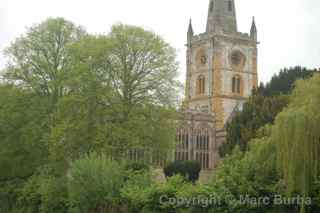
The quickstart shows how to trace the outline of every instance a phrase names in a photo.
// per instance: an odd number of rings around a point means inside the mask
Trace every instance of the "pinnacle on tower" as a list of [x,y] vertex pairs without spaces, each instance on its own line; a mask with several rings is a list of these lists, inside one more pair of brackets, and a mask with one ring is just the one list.
[[192,19],[190,19],[189,24],[188,31],[188,35],[192,35],[192,37],[194,33],[193,30],[192,23]]
[[251,28],[250,33],[250,37],[255,40],[257,40],[257,30],[255,22],[255,18],[253,17]]
[[187,36],[188,44],[190,45],[191,44],[191,40],[194,34],[194,33],[192,25],[192,21],[190,18],[189,24]]
[[209,6],[207,23],[206,32],[209,33],[233,33],[237,32],[237,24],[235,6],[234,0],[210,0],[209,2]]

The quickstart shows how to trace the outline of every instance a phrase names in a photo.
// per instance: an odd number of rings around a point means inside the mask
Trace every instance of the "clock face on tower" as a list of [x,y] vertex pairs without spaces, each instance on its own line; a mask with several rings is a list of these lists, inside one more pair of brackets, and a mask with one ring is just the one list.
[[232,67],[237,68],[243,68],[245,64],[246,60],[246,58],[244,54],[240,51],[239,50],[236,50],[232,51],[232,52],[230,56],[230,65],[231,63]]

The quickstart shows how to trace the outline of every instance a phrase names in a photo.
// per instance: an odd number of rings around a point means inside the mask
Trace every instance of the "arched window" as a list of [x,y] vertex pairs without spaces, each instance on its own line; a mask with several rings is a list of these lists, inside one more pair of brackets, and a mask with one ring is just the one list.
[[202,129],[196,131],[196,135],[195,154],[195,159],[201,164],[201,168],[204,169],[210,169],[210,146],[210,138],[208,129]]
[[235,90],[236,86],[236,77],[233,77],[232,80],[232,93],[235,93],[236,89]]
[[236,90],[239,95],[241,91],[241,81],[239,76],[236,81],[237,85],[237,86]]
[[233,9],[232,4],[232,0],[229,0],[228,3],[228,9],[231,13]]
[[197,93],[199,95],[203,95],[205,92],[205,77],[201,75],[202,76],[199,76],[196,83]]
[[187,129],[179,129],[178,131],[177,140],[177,144],[175,154],[175,159],[176,161],[180,160],[181,161],[185,161],[190,159],[189,152],[189,134]]
[[232,93],[235,93],[240,94],[241,92],[241,80],[240,76],[234,76],[232,79]]

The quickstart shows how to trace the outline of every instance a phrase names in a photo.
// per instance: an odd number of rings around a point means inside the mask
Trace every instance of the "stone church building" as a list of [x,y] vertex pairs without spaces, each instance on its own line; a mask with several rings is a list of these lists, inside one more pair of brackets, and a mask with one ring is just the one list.
[[253,89],[257,86],[258,81],[257,64],[257,31],[254,19],[253,18],[250,34],[238,32],[237,27],[236,9],[234,0],[210,0],[209,4],[206,30],[203,34],[195,35],[194,33],[191,20],[187,34],[186,73],[185,96],[184,110],[180,113],[179,127],[177,130],[177,137],[178,143],[174,155],[175,160],[196,160],[200,162],[203,171],[211,172],[216,166],[219,159],[218,147],[225,141],[225,128],[227,123],[231,120],[233,115],[236,110],[241,110],[244,103],[251,94]]

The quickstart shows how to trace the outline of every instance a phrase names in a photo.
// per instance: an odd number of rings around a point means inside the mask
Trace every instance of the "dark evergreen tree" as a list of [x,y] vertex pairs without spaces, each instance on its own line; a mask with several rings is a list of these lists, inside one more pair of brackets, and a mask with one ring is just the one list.
[[270,82],[265,85],[262,82],[257,89],[245,104],[242,111],[237,112],[232,121],[227,126],[227,141],[220,149],[220,155],[223,156],[230,153],[237,144],[242,151],[246,151],[248,147],[248,142],[252,139],[258,136],[258,130],[267,124],[273,124],[274,120],[278,113],[282,111],[285,106],[286,108],[288,101],[288,96],[294,88],[296,80],[310,78],[318,70],[314,69],[312,70],[299,66],[297,66],[289,69],[285,68],[272,78]]
[[317,70],[318,69],[315,69],[311,70],[304,67],[298,66],[294,66],[296,67],[282,69],[278,74],[274,75],[269,83],[267,83],[265,87],[260,88],[260,91],[266,96],[272,96],[282,94],[290,94],[290,93],[294,87],[296,80],[301,79],[306,79],[311,77]]

